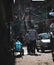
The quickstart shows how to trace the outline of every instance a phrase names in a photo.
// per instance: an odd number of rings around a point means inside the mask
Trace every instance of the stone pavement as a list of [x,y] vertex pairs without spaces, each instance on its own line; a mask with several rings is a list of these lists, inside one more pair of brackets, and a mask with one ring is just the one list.
[[54,65],[54,62],[52,61],[52,57],[51,53],[40,53],[36,52],[36,55],[27,55],[27,51],[26,46],[24,49],[25,53],[23,54],[26,54],[22,57],[18,58],[15,59],[15,65]]

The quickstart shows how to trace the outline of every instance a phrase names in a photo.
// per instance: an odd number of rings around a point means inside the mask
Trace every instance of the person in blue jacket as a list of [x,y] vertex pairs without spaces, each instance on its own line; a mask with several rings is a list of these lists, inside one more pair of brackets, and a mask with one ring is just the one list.
[[15,48],[16,51],[21,51],[22,49],[22,44],[20,40],[19,41],[19,37],[18,36],[16,41]]

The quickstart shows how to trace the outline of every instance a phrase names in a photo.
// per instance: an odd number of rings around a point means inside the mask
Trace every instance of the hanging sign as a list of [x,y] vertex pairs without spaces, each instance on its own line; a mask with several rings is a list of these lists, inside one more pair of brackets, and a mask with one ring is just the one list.
[[46,1],[44,0],[31,0],[34,1]]

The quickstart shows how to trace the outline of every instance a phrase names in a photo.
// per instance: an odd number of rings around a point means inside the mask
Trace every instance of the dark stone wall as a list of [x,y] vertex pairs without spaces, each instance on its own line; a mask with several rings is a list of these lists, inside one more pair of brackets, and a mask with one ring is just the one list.
[[10,42],[10,21],[12,21],[12,12],[11,8],[12,2],[11,1],[13,0],[0,0],[0,15],[1,13],[0,20],[0,65],[13,65],[14,58],[15,57],[11,56],[11,52],[9,52],[9,48],[10,50],[9,46],[11,45]]

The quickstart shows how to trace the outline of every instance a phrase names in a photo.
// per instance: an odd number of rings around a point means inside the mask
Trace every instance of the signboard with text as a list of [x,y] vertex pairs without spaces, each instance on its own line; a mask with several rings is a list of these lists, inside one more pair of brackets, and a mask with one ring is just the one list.
[[34,1],[46,1],[44,0],[31,0]]

